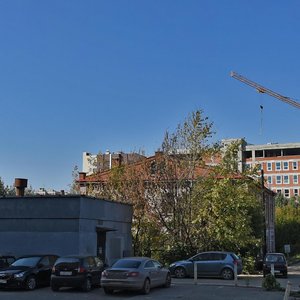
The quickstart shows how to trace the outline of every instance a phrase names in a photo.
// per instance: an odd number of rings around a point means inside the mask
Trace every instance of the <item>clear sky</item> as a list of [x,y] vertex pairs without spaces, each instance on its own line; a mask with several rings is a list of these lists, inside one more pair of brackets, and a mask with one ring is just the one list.
[[[269,96],[259,94],[253,89],[229,76],[231,69],[273,90],[296,100],[300,98],[300,0],[225,0],[105,0],[0,0],[0,176],[5,184],[12,185],[15,177],[28,178],[33,188],[67,189],[72,180],[71,174],[74,166],[82,167],[82,152],[131,151],[142,149],[150,156],[160,146],[166,130],[173,131],[193,110],[202,109],[207,117],[213,122],[216,133],[215,139],[245,137],[248,142],[256,144],[271,142],[300,142],[298,125],[300,110]],[[264,108],[261,116],[260,105]]]

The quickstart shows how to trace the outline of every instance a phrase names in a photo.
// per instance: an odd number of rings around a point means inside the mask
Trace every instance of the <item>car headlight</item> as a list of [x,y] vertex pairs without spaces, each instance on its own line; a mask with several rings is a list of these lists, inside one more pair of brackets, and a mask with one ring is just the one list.
[[14,274],[15,279],[16,278],[20,278],[24,276],[25,272],[20,272],[22,273]]
[[173,263],[169,265],[171,266],[169,267],[173,267],[177,264]]

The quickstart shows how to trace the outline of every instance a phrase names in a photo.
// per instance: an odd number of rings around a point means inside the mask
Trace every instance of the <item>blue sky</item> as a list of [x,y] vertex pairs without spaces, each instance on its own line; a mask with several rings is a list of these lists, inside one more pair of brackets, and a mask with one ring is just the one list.
[[[15,177],[26,177],[34,188],[67,189],[72,180],[71,173],[75,164],[81,168],[83,151],[95,153],[106,150],[127,152],[142,149],[150,156],[160,146],[166,130],[172,131],[194,110],[201,109],[214,124],[217,139],[243,137],[250,143],[285,142],[300,142],[297,126],[299,120],[300,110],[268,96],[258,94],[253,89],[230,77],[229,72],[233,70],[273,90],[296,100],[300,97],[300,38],[300,0],[279,1],[275,0],[208,0],[204,1],[150,0],[0,0],[0,176],[6,184],[12,185]],[[264,106],[261,129],[260,104]]]

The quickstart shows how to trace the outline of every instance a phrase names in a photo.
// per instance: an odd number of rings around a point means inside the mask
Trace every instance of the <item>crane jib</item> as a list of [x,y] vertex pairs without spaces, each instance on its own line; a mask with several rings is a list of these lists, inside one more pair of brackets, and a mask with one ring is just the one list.
[[230,76],[250,86],[254,88],[260,93],[264,93],[276,98],[297,108],[300,108],[300,103],[291,99],[291,98],[284,96],[280,94],[262,86],[257,83],[252,81],[233,71],[230,74]]

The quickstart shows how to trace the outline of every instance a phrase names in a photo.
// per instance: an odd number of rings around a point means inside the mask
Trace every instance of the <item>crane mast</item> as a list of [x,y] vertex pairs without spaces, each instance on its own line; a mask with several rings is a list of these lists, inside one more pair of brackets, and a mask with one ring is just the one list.
[[297,108],[300,108],[300,103],[291,99],[291,98],[284,96],[280,94],[262,86],[244,77],[233,71],[230,74],[230,76],[250,86],[254,88],[260,93],[264,93],[276,98]]

